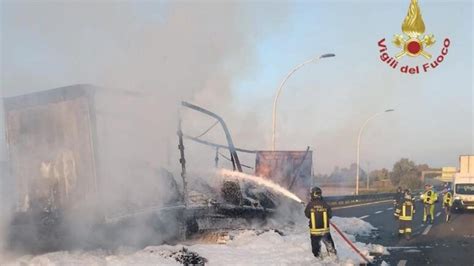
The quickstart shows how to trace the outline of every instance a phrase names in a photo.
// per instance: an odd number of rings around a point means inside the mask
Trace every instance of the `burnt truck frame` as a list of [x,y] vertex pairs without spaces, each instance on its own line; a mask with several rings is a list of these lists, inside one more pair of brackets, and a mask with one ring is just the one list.
[[[144,97],[133,92],[109,90],[86,84],[79,84],[17,96],[4,98],[4,102],[7,148],[9,163],[9,183],[13,184],[14,198],[13,218],[10,232],[13,240],[28,244],[35,242],[35,250],[43,251],[64,248],[62,220],[69,214],[79,210],[81,214],[88,216],[86,227],[90,228],[98,238],[103,238],[116,228],[132,228],[144,223],[153,227],[163,227],[172,237],[177,235],[181,238],[202,229],[197,226],[197,219],[218,219],[236,217],[248,219],[263,218],[274,210],[251,204],[233,204],[224,202],[203,206],[187,206],[186,191],[186,176],[185,167],[183,133],[178,134],[182,156],[181,160],[182,164],[183,189],[175,192],[183,197],[174,200],[165,206],[145,206],[141,208],[132,208],[124,212],[112,213],[106,204],[114,200],[103,196],[103,186],[114,185],[113,165],[103,151],[115,144],[103,137],[103,114],[121,116],[123,110],[110,108],[100,100],[115,97],[126,106],[119,106],[128,112],[141,104]],[[230,154],[236,170],[243,171],[231,137],[223,119],[210,111],[188,103],[182,105],[216,118],[222,125],[227,137]],[[160,222],[162,216],[181,217],[177,221],[182,224],[179,228],[167,228],[166,223]],[[112,236],[115,242],[120,242],[119,237]]]

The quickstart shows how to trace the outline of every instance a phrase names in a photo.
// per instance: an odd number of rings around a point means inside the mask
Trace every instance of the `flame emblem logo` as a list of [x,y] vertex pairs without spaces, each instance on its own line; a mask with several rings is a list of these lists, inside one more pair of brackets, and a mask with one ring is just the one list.
[[396,60],[406,55],[413,57],[421,55],[427,59],[431,59],[431,54],[425,51],[424,49],[429,47],[435,43],[435,39],[433,34],[427,35],[423,35],[425,31],[425,25],[423,21],[421,13],[417,0],[412,0],[409,6],[407,15],[404,20],[402,24],[402,32],[405,34],[398,34],[394,36],[393,43],[395,46],[404,49],[395,56]]

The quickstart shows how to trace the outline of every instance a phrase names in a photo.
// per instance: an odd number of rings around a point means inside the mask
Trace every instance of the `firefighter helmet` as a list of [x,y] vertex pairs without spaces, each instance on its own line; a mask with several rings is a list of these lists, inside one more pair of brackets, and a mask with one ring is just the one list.
[[311,198],[314,199],[321,198],[322,194],[322,190],[318,187],[313,187],[311,190]]
[[404,192],[404,198],[408,200],[411,200],[412,198],[411,193],[409,189],[406,189]]

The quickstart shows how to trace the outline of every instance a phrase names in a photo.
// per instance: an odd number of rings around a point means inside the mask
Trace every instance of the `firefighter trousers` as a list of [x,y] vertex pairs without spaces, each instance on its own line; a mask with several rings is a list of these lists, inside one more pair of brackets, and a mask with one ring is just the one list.
[[330,233],[327,233],[323,235],[312,235],[310,236],[311,240],[312,252],[315,257],[317,257],[320,255],[321,247],[321,240],[325,244],[327,251],[331,254],[336,254],[336,251],[334,243]]
[[400,218],[399,223],[399,229],[398,233],[402,235],[410,235],[412,231],[412,220],[401,220]]
[[450,222],[449,221],[451,217],[451,206],[448,204],[444,204],[445,213],[446,217],[446,222]]
[[423,221],[424,222],[428,221],[427,220],[428,215],[429,217],[431,222],[435,221],[434,220],[434,215],[435,205],[433,204],[426,204],[425,202],[424,206]]

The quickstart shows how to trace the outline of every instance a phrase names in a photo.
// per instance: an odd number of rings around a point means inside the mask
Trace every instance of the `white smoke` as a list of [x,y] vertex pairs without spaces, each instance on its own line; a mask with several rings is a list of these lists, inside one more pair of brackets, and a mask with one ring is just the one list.
[[[199,133],[207,126],[208,118],[180,109],[180,101],[185,100],[201,105],[220,114],[232,113],[232,83],[251,69],[255,57],[257,41],[270,31],[270,22],[277,18],[281,21],[286,17],[285,5],[270,9],[255,3],[173,2],[49,2],[24,1],[22,2],[1,2],[1,31],[2,35],[1,86],[2,96],[12,96],[77,84],[92,84],[107,92],[97,96],[98,151],[101,161],[101,169],[99,185],[101,196],[116,206],[106,206],[111,208],[126,207],[123,203],[150,201],[146,196],[154,192],[157,198],[172,197],[157,173],[162,166],[174,171],[176,182],[180,182],[176,130],[178,113],[182,112],[184,132],[190,135]],[[186,154],[189,168],[208,168],[213,165],[214,151],[204,146],[186,143]],[[243,113],[224,118],[239,121],[247,117],[253,117],[253,113]],[[141,237],[146,238],[148,231],[134,231],[134,237],[139,241]],[[87,208],[79,211],[69,219],[75,219],[88,212]],[[262,21],[262,14],[270,20],[255,27],[255,21]],[[213,132],[218,142],[224,142],[223,136]],[[78,227],[76,234],[80,235],[89,229]]]

